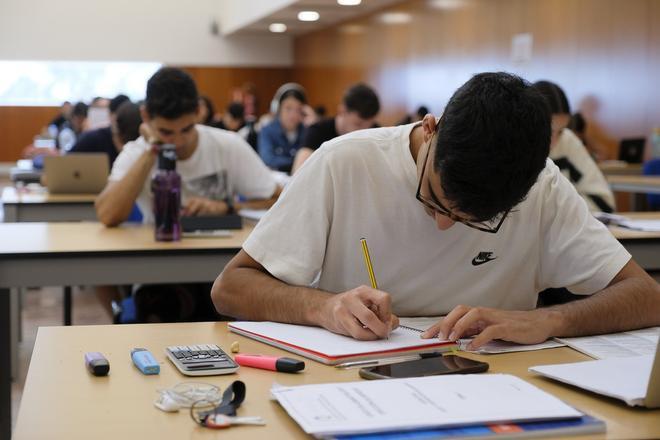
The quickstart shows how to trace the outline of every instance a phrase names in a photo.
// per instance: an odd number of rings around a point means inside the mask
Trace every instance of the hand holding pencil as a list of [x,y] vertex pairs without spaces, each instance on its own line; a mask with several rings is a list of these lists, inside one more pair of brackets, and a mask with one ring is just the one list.
[[376,280],[366,244],[366,240],[362,239],[362,249],[371,283],[371,287],[363,285],[348,291],[330,296],[321,314],[322,326],[336,333],[347,335],[360,340],[371,340],[388,338],[391,331],[398,326],[398,318],[391,313],[391,298],[388,293],[378,290]]

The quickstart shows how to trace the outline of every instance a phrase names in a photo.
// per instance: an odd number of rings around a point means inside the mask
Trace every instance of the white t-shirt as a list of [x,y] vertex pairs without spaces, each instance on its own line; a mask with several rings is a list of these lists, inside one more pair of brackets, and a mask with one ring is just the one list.
[[607,211],[603,205],[603,201],[611,210],[615,210],[615,198],[604,176],[578,137],[570,129],[563,129],[556,143],[551,149],[549,156],[559,167],[564,175],[570,180],[587,203],[591,211]]
[[[182,204],[185,205],[187,198],[195,196],[218,200],[223,200],[230,196],[240,195],[248,199],[269,199],[275,191],[277,184],[270,171],[251,147],[235,133],[201,125],[195,125],[199,135],[197,147],[192,156],[185,160],[178,160],[176,168],[182,179]],[[109,181],[117,181],[122,179],[144,151],[152,147],[141,137],[126,144],[114,163]],[[137,200],[145,223],[153,223],[151,179],[147,178]],[[152,173],[157,170],[155,164]]]
[[603,225],[590,214],[584,202],[550,159],[527,198],[508,216],[497,234],[485,233],[458,223],[446,231],[440,231],[415,197],[417,182],[416,166],[409,149],[411,125],[358,131],[327,142],[315,152],[294,177],[277,202],[262,219],[244,244],[244,250],[276,277],[292,285],[313,285],[330,292],[341,292],[369,283],[359,238],[366,237],[379,288],[392,295],[394,312],[402,316],[443,315],[459,304],[525,310],[534,309],[538,292],[548,287],[568,287],[574,293],[591,294],[605,287],[629,260],[630,255]]

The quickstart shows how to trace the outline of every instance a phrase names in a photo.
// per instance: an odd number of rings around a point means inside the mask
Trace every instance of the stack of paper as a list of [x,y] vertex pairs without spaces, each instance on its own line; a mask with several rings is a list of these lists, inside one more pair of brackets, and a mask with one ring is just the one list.
[[625,401],[629,406],[644,406],[654,358],[653,354],[626,358],[615,358],[566,364],[548,365],[531,367],[529,370],[548,377],[594,392]]
[[416,430],[427,428],[466,426],[488,423],[517,422],[580,418],[583,414],[549,394],[514,376],[495,374],[491,375],[454,375],[342,383],[334,383],[272,388],[272,393],[277,400],[306,433],[319,436]]

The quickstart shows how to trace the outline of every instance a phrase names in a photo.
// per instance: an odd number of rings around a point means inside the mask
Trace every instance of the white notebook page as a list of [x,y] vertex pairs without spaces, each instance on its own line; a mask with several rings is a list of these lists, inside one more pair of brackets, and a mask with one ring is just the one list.
[[421,339],[419,332],[401,328],[395,329],[390,335],[389,339],[384,339],[373,341],[361,341],[345,336],[333,333],[324,328],[271,322],[236,321],[228,324],[230,328],[236,328],[260,335],[333,357],[347,355],[393,350],[411,347],[433,345],[443,342],[436,339]]

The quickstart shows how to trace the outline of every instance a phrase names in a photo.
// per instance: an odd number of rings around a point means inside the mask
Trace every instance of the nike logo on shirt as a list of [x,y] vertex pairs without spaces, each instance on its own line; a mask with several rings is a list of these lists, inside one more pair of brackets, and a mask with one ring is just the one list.
[[492,256],[493,252],[480,252],[474,259],[473,257],[472,264],[474,266],[478,266],[493,260],[497,258]]

